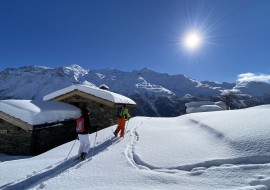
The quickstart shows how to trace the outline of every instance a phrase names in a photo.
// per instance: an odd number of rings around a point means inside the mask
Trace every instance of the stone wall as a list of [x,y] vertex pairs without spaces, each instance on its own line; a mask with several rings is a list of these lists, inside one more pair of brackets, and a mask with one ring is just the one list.
[[[101,104],[98,103],[80,96],[75,96],[77,97],[72,97],[63,101],[63,102],[67,103],[84,102],[85,102],[90,109],[90,117],[91,125],[95,126],[99,126],[101,129],[104,128],[117,124],[117,119],[116,117],[117,109],[115,106],[114,108]],[[131,116],[132,116],[132,109],[128,107],[128,111]]]
[[41,129],[32,131],[32,151],[34,155],[40,154],[49,150],[56,147],[73,140],[78,137],[77,136],[76,129],[76,123],[74,119],[74,122],[68,124],[51,127]]
[[0,126],[0,130],[7,130],[7,134],[0,134],[0,153],[3,153],[11,155],[30,155],[32,154],[31,145],[31,140],[32,135],[31,132],[28,132],[12,124],[5,121],[6,120],[1,120]]
[[2,120],[0,124],[0,130],[7,130],[7,134],[0,134],[0,153],[4,153],[10,155],[37,155],[47,151],[58,146],[73,140],[77,137],[76,128],[76,121],[74,120],[68,124],[51,127],[44,128],[40,128],[36,130],[30,131],[26,131],[6,121]]

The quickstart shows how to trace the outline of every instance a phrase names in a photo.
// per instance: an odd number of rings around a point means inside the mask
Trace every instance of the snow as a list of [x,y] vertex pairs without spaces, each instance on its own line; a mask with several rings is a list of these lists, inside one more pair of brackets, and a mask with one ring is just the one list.
[[37,125],[46,123],[50,123],[67,120],[70,119],[76,119],[81,116],[81,112],[80,109],[72,105],[60,102],[46,101],[21,100],[0,100],[0,111],[1,111],[7,114],[23,121],[31,125]]
[[[112,126],[97,133],[96,145],[94,149],[95,134],[91,134],[91,148],[86,160],[81,162],[75,159],[79,145],[78,141],[73,141],[55,148],[38,156],[13,160],[1,161],[0,189],[106,189],[171,189],[192,190],[196,189],[203,190],[266,190],[270,188],[270,127],[269,123],[270,105],[265,105],[241,110],[227,110],[215,112],[206,112],[189,114],[173,118],[163,118],[137,117],[130,119],[127,125],[127,132],[124,139],[115,138],[112,133],[117,126]],[[66,157],[75,142],[69,158]]]
[[132,100],[131,99],[119,94],[111,92],[107,90],[103,90],[98,88],[86,85],[76,84],[78,85],[73,85],[69,87],[65,88],[44,96],[43,100],[50,100],[54,98],[72,91],[77,90],[93,95],[112,102],[115,103],[122,103],[136,105],[136,103]]
[[215,102],[202,101],[198,101],[200,102],[194,102],[186,103],[185,106],[187,107],[186,112],[189,113],[203,112],[216,111],[226,110],[226,105],[221,101],[213,103]]

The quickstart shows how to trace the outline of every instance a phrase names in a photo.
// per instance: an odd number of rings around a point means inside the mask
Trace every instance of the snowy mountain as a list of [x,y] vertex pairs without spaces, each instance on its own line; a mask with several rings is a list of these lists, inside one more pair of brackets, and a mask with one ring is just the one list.
[[69,86],[73,84],[84,84],[92,86],[99,86],[103,84],[107,85],[111,91],[127,96],[136,101],[138,105],[134,112],[135,115],[155,116],[177,116],[184,111],[184,103],[196,100],[221,100],[220,96],[223,90],[229,90],[240,95],[241,99],[239,105],[246,107],[268,103],[270,100],[270,84],[259,82],[252,82],[218,83],[206,81],[201,82],[190,78],[181,74],[175,75],[171,75],[164,73],[159,73],[146,68],[139,71],[134,69],[132,72],[126,72],[115,69],[109,69],[87,70],[77,65],[72,65],[66,67],[52,68],[37,66],[31,66],[14,69],[8,68],[0,73],[0,99],[23,99],[42,100],[43,96],[55,91]]
[[80,162],[77,158],[79,144],[77,140],[64,144],[40,155],[32,157],[0,155],[0,189],[7,190],[16,189],[49,190],[53,189],[68,190],[78,189],[123,190],[129,189],[134,190],[172,190],[268,190],[270,186],[270,142],[269,135],[270,131],[269,124],[270,105],[256,107],[238,110],[229,110],[214,112],[194,113],[172,118],[148,117],[135,117],[130,119],[127,128],[125,138],[115,138],[113,134],[116,126],[112,126],[102,130],[95,134],[90,134],[91,146],[85,161]]

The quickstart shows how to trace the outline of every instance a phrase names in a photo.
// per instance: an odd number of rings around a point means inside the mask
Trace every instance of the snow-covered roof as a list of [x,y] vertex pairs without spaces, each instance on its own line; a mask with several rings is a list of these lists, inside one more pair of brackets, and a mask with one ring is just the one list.
[[13,117],[22,120],[22,121],[31,125],[37,125],[47,123],[53,123],[55,122],[62,121],[70,119],[76,119],[81,116],[81,112],[80,109],[74,106],[62,102],[46,101],[21,100],[0,100],[0,111]]
[[186,112],[189,113],[203,112],[216,111],[226,110],[226,106],[224,102],[221,101],[217,102],[201,101],[197,102],[193,102],[187,103],[185,105],[187,108]]
[[105,90],[99,89],[100,88],[90,86],[77,84],[78,85],[73,85],[68,87],[54,92],[45,96],[44,96],[43,100],[51,100],[57,97],[73,91],[76,90],[98,97],[102,99],[107,100],[116,104],[125,104],[136,105],[136,103],[132,100],[129,98],[119,94]]

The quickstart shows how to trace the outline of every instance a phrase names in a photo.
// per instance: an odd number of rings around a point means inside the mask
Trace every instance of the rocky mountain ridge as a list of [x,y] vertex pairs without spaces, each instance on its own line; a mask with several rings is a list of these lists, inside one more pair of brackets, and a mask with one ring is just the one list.
[[184,112],[184,103],[192,101],[207,100],[217,101],[222,99],[221,93],[226,90],[234,93],[239,98],[233,107],[248,107],[261,104],[270,103],[270,84],[261,82],[252,82],[218,83],[206,81],[201,82],[181,74],[175,75],[171,75],[164,73],[159,73],[146,68],[139,71],[135,70],[128,72],[115,69],[103,69],[87,70],[77,65],[71,65],[66,67],[52,68],[37,66],[27,66],[16,69],[7,68],[0,73],[0,99],[25,99],[42,100],[43,96],[55,91],[69,86],[73,84],[86,84],[92,86],[99,86],[105,83],[110,89],[108,90],[130,97],[137,103],[137,107],[134,111],[134,115],[157,116],[177,116]]

